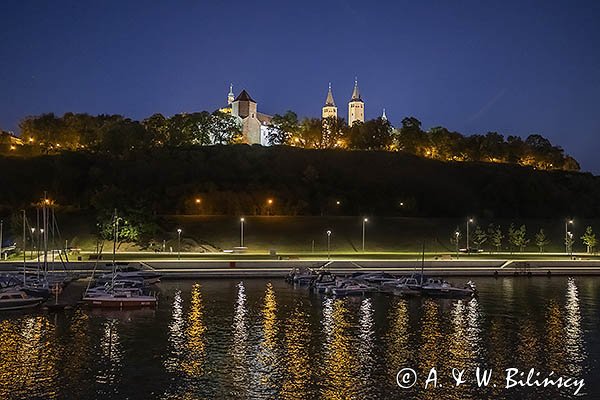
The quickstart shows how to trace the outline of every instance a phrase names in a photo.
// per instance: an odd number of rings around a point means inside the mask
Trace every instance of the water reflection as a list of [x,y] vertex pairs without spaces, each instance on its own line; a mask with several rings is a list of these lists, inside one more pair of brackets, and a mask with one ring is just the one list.
[[572,376],[577,376],[581,374],[582,367],[581,365],[585,358],[584,346],[581,325],[581,320],[578,289],[574,279],[570,277],[567,282],[565,313],[565,334],[566,356],[568,364],[568,370]]
[[54,340],[54,327],[44,315],[13,320],[7,319],[0,321],[0,394],[2,398],[33,396],[44,396],[48,398],[57,398],[58,371],[57,370],[59,353]]
[[273,397],[277,391],[277,384],[281,374],[279,366],[279,361],[281,357],[278,336],[279,329],[277,315],[277,302],[275,292],[272,283],[268,282],[265,289],[263,305],[261,310],[262,318],[262,330],[256,358],[256,363],[253,367],[253,382],[250,386],[251,394],[252,398]]
[[372,301],[369,297],[362,300],[359,311],[358,354],[359,367],[357,373],[359,378],[360,388],[360,398],[372,398],[374,389],[372,383],[372,375],[375,364],[373,352],[374,344],[374,311]]
[[390,382],[394,381],[398,371],[408,365],[413,364],[410,358],[411,352],[408,345],[413,341],[409,331],[408,302],[403,299],[395,299],[389,314],[389,330],[386,336],[386,341],[387,345],[386,349],[388,372],[387,381]]
[[356,396],[357,378],[357,362],[356,357],[353,351],[351,324],[349,320],[349,311],[347,307],[347,300],[334,299],[332,303],[331,315],[332,319],[331,340],[328,346],[322,368],[322,374],[325,378],[323,383],[322,394],[323,398],[334,400],[349,399]]
[[99,370],[96,376],[96,382],[101,385],[106,386],[112,386],[116,384],[120,377],[120,372],[122,360],[122,351],[118,329],[119,324],[118,320],[113,319],[109,319],[102,323],[102,333],[100,339],[100,351]]
[[280,394],[282,399],[290,399],[299,400],[311,397],[311,392],[312,388],[308,387],[311,381],[310,356],[310,348],[311,334],[310,325],[306,314],[297,307],[291,313],[290,317],[286,320],[285,329],[285,361],[286,369],[283,375],[283,380]]
[[241,397],[246,398],[248,389],[248,358],[247,360],[249,330],[248,329],[248,320],[247,299],[245,291],[245,287],[243,282],[239,282],[237,286],[237,296],[234,313],[232,329],[232,338],[233,342],[230,349],[230,355],[232,359],[231,378],[233,389],[232,397]]
[[[554,370],[559,374],[586,378],[586,391],[591,395],[600,391],[595,379],[600,352],[598,306],[593,297],[600,287],[600,279],[586,277],[585,297],[579,281],[554,278],[550,279],[479,279],[480,298],[460,301],[401,298],[376,294],[369,298],[333,299],[290,287],[278,281],[250,280],[243,283],[214,280],[201,285],[184,282],[163,282],[163,302],[153,314],[121,313],[102,313],[81,309],[59,315],[14,314],[0,317],[0,398],[83,398],[87,399],[126,398],[137,400],[154,398],[193,399],[247,398],[252,399],[468,399],[501,398],[505,399],[568,398],[572,392],[537,388],[506,392],[501,372],[508,367],[535,368],[541,371]],[[450,367],[469,369],[479,365],[499,371],[488,391],[474,389],[468,385],[458,388],[452,387]],[[403,367],[415,368],[423,381],[432,367],[437,367],[442,387],[425,391],[421,388],[403,391],[396,386],[395,375]],[[502,289],[512,287],[510,297]]]

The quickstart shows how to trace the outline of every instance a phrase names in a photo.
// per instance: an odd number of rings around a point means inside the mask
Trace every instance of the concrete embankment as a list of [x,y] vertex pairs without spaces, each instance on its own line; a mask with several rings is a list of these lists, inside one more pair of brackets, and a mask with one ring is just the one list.
[[[421,271],[421,262],[405,260],[334,260],[329,262],[325,260],[232,260],[155,260],[129,261],[120,264],[140,265],[144,268],[152,269],[163,274],[165,279],[192,278],[221,278],[284,277],[293,267],[309,267],[318,268],[324,265],[334,273],[345,274],[363,271],[384,271],[396,274],[408,274]],[[423,267],[426,274],[441,276],[508,276],[519,275],[536,276],[559,275],[600,275],[600,260],[522,260],[514,261],[503,259],[478,260],[425,260]],[[88,275],[96,268],[96,273],[103,273],[110,270],[110,263],[102,262],[97,265],[93,262],[72,262],[66,268],[70,271]],[[0,272],[12,272],[22,269],[22,263],[2,262],[0,266]],[[36,263],[28,263],[28,268],[34,268]],[[62,266],[57,266],[55,270],[64,271]]]

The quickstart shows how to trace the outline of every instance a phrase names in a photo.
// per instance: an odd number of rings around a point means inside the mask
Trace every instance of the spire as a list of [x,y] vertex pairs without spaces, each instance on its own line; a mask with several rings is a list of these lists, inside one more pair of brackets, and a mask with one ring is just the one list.
[[351,101],[362,101],[361,98],[358,86],[358,81],[356,76],[353,90],[352,95]]
[[335,106],[335,104],[332,93],[331,83],[329,83],[328,91],[325,103],[325,106]]
[[227,100],[229,105],[234,102],[235,97],[233,91],[233,86],[230,82],[230,86],[228,95]]
[[383,120],[387,120],[386,111],[385,113],[385,108],[383,108],[383,110],[381,118]]

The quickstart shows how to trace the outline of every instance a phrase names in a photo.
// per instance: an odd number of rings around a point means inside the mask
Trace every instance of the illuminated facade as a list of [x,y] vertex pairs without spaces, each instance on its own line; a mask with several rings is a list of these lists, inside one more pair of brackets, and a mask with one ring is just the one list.
[[227,98],[228,106],[219,110],[222,112],[228,113],[237,118],[242,128],[242,134],[245,142],[249,144],[257,144],[268,145],[267,137],[272,116],[258,112],[256,100],[255,102],[245,89],[235,98],[232,86],[231,84]]
[[348,104],[348,125],[351,126],[356,122],[364,122],[364,103],[362,99],[359,91],[357,79],[356,78],[350,102]]
[[337,118],[337,108],[334,101],[332,93],[331,83],[329,83],[329,86],[327,95],[324,107],[322,109],[322,117],[323,119],[332,117]]

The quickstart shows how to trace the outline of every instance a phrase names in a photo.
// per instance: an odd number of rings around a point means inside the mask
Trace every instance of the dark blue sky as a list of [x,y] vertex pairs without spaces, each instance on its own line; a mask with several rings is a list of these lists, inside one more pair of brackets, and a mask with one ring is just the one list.
[[354,77],[358,76],[368,119],[379,115],[384,106],[391,121],[397,126],[405,115],[417,116],[427,128],[440,125],[468,134],[493,131],[524,136],[538,132],[564,148],[581,162],[583,169],[600,173],[600,32],[600,1],[377,1],[190,1],[47,1],[3,0],[0,6],[0,128],[14,130],[23,116],[48,112],[120,113],[139,120],[157,111],[167,115],[184,111],[213,110],[225,103],[229,81],[233,83],[236,94],[245,87],[258,102],[259,111],[272,114],[292,109],[302,116],[319,116],[330,80],[341,115],[346,115]]

